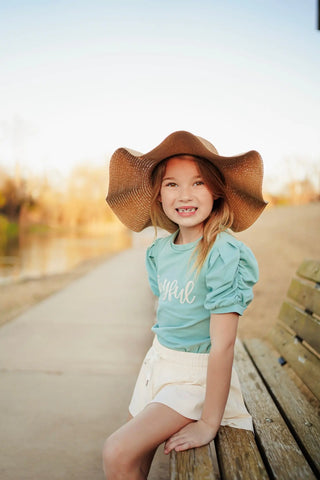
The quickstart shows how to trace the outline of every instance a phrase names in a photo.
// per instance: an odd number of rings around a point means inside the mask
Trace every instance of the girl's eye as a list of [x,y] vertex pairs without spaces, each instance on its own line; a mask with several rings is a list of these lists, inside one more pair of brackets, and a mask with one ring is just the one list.
[[168,187],[173,187],[177,186],[177,184],[173,182],[170,182],[165,185]]
[[204,185],[204,182],[202,181],[199,181],[195,182],[195,185]]

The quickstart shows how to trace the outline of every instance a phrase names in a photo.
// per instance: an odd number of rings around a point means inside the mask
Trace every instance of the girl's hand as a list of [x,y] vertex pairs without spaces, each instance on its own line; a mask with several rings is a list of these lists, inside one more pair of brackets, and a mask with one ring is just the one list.
[[166,441],[164,449],[164,453],[167,454],[172,450],[179,451],[183,451],[188,449],[205,445],[211,441],[215,436],[217,432],[218,428],[214,428],[201,419],[198,421],[190,423],[184,427],[179,431],[173,435]]

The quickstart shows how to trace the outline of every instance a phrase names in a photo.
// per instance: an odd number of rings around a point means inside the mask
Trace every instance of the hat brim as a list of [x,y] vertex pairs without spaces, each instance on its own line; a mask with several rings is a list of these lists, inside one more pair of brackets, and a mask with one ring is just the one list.
[[267,204],[264,200],[262,193],[263,163],[260,154],[253,150],[246,153],[230,157],[220,156],[213,145],[205,139],[184,131],[179,131],[171,134],[156,147],[149,152],[144,154],[130,149],[122,148],[117,149],[111,157],[109,171],[109,189],[106,201],[123,224],[132,230],[138,232],[151,225],[150,212],[152,195],[151,174],[158,163],[167,158],[178,155],[190,155],[204,158],[213,163],[222,174],[225,180],[227,197],[234,216],[234,220],[231,229],[236,232],[244,230],[250,226],[260,215]]

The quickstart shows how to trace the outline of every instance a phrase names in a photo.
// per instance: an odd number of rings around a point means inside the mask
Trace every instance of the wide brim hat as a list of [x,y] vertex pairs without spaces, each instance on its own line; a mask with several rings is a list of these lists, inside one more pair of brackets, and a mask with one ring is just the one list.
[[109,174],[109,186],[107,198],[107,202],[120,221],[130,229],[136,232],[140,232],[145,228],[152,225],[150,216],[151,202],[153,194],[151,180],[151,175],[156,166],[163,160],[176,155],[190,155],[206,159],[217,167],[225,180],[227,198],[234,217],[231,229],[236,232],[243,231],[253,224],[267,205],[262,196],[263,162],[259,153],[253,150],[239,155],[228,157],[219,155],[215,147],[205,139],[185,131],[178,131],[169,135],[156,147],[145,154],[126,148],[120,148],[115,151],[110,159]]

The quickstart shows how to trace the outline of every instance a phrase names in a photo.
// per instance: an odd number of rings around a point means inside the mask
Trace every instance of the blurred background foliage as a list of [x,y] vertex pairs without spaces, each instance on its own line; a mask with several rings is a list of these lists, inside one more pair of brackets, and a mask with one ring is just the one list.
[[50,179],[46,176],[29,175],[28,177],[21,175],[18,168],[11,176],[3,167],[0,171],[0,232],[9,236],[17,234],[18,230],[39,231],[49,229],[69,230],[88,232],[96,234],[103,233],[108,225],[116,220],[112,212],[105,202],[107,187],[107,176],[105,168],[80,165],[73,169],[69,176],[59,181]]
[[[0,167],[0,233],[10,236],[17,235],[18,231],[35,231],[40,232],[49,229],[83,232],[97,234],[104,233],[111,223],[117,223],[117,220],[105,201],[107,190],[108,180],[106,167],[83,164],[75,167],[67,177],[39,176],[32,174],[22,174],[17,166],[14,173],[10,173],[4,168]],[[320,200],[320,163],[310,162],[310,166],[304,159],[297,157],[287,161],[287,177],[282,180],[282,185],[275,194],[273,186],[275,179],[266,177],[264,194],[271,206],[297,204],[303,204]],[[300,168],[302,173],[297,175]]]

